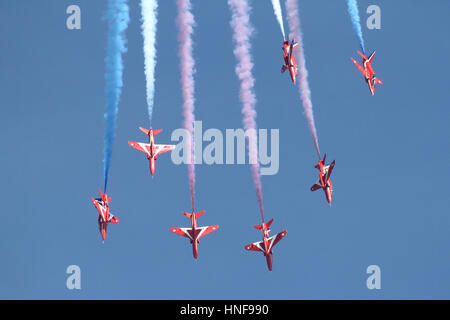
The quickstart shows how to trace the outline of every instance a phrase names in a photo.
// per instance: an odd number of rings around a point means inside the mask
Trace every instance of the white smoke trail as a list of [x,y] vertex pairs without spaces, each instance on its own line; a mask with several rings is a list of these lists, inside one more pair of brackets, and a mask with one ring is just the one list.
[[232,15],[231,25],[233,29],[233,38],[235,46],[234,53],[238,63],[235,69],[237,75],[240,81],[240,99],[242,103],[242,109],[244,128],[250,132],[249,143],[249,155],[254,184],[256,189],[256,193],[260,209],[262,220],[264,222],[263,200],[261,179],[260,174],[260,169],[258,161],[258,151],[256,131],[257,130],[256,119],[256,113],[255,109],[256,99],[253,90],[255,80],[252,74],[253,65],[251,52],[250,37],[253,30],[250,24],[249,17],[250,8],[248,4],[247,0],[228,0],[228,4]]
[[150,124],[151,125],[154,102],[155,80],[156,52],[156,36],[157,14],[158,5],[156,0],[141,0],[142,25],[141,26],[144,43],[143,45],[146,81],[146,92],[148,112]]
[[283,36],[283,39],[286,39],[285,34],[283,20],[282,16],[282,12],[279,0],[271,0],[273,7],[274,13],[280,26],[281,31]]

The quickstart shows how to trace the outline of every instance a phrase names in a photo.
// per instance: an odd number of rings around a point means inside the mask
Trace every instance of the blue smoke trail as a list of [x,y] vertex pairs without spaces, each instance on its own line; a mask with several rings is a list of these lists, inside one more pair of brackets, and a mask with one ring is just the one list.
[[362,33],[358,8],[356,0],[347,0],[348,10],[353,26],[355,32],[357,36],[363,53],[365,54],[364,40],[363,39]]
[[108,0],[107,13],[106,17],[108,22],[107,49],[106,61],[106,72],[105,76],[106,84],[105,90],[106,102],[104,117],[105,119],[105,134],[104,157],[104,192],[106,192],[107,183],[115,131],[119,100],[123,83],[122,77],[123,69],[122,53],[126,52],[126,41],[124,33],[128,26],[129,20],[129,9],[127,4],[127,0]]
[[158,5],[156,0],[141,0],[142,16],[142,23],[141,28],[144,41],[143,52],[144,50],[145,65],[146,87],[147,102],[150,125],[151,127],[154,100],[155,80],[156,52],[156,36],[157,14]]

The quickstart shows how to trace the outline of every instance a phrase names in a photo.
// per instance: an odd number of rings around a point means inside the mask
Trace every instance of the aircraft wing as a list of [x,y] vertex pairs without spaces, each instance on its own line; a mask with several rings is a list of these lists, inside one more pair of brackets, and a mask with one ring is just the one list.
[[271,242],[270,248],[274,247],[287,233],[287,231],[285,230],[275,235],[270,238]]
[[176,149],[174,148],[177,146],[173,145],[160,145],[156,144],[154,145],[155,149],[155,153],[154,156],[156,156],[163,153]]
[[201,227],[198,229],[201,229],[199,233],[198,239],[199,239],[204,236],[217,230],[219,226],[218,225],[214,225],[212,226]]
[[245,249],[251,251],[259,251],[264,252],[263,247],[263,243],[261,240],[260,242],[256,242],[245,246]]
[[135,148],[135,149],[145,153],[149,156],[150,156],[149,148],[149,144],[143,143],[138,142],[128,141],[128,143],[131,147]]
[[188,231],[189,230],[193,230],[190,228],[170,228],[170,230],[171,232],[188,238],[193,241],[193,239],[191,235]]
[[310,189],[311,191],[315,191],[323,187],[320,185],[320,181],[317,182],[317,183],[313,185]]
[[352,58],[351,59],[353,62],[363,74],[364,76],[365,78],[366,76],[366,72],[364,68],[357,62]]

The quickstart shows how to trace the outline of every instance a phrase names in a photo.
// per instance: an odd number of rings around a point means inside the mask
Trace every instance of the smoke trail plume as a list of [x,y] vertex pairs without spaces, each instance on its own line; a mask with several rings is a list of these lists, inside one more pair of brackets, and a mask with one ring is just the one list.
[[104,158],[104,192],[106,192],[107,183],[111,157],[115,133],[116,121],[118,110],[118,105],[121,93],[123,82],[122,78],[123,68],[122,53],[126,52],[126,41],[124,33],[128,26],[129,20],[129,9],[127,4],[127,0],[108,0],[107,11],[108,32],[107,36],[106,73],[105,75],[106,85],[105,89],[106,103],[104,116],[105,120],[105,135]]
[[192,206],[194,210],[195,180],[194,154],[193,133],[193,124],[195,120],[194,111],[194,79],[193,77],[195,64],[192,53],[192,40],[193,28],[195,23],[193,14],[191,12],[191,5],[190,0],[177,0],[178,16],[177,18],[179,47],[179,51],[181,74],[181,81],[183,101],[183,109],[184,121],[183,125],[189,134],[189,138],[186,144],[188,152],[187,163],[188,161],[188,172],[190,187]]
[[258,159],[258,152],[256,131],[257,127],[256,122],[256,113],[254,107],[256,103],[256,99],[253,92],[254,80],[252,73],[253,64],[251,60],[250,45],[250,37],[252,32],[252,28],[249,21],[249,13],[250,9],[246,0],[228,0],[228,4],[232,15],[231,26],[233,30],[233,38],[235,45],[234,54],[238,62],[235,70],[240,82],[240,99],[242,103],[243,123],[246,131],[249,130],[250,136],[248,137],[249,143],[249,154],[254,184],[263,222],[264,222],[262,188],[260,176],[260,169]]
[[151,127],[154,101],[155,79],[156,53],[156,36],[157,14],[158,5],[156,0],[141,0],[142,25],[141,26],[144,43],[143,47],[145,64],[146,88],[147,103],[150,125]]
[[314,118],[311,97],[311,93],[308,81],[308,72],[306,67],[303,44],[304,46],[300,25],[300,21],[298,11],[297,0],[286,0],[286,4],[287,18],[290,30],[290,38],[293,39],[299,43],[297,50],[293,51],[295,57],[298,62],[298,82],[300,95],[310,131],[315,145],[316,151],[320,159],[320,154],[317,133]]
[[359,12],[356,0],[347,0],[348,12],[350,16],[352,22],[353,28],[356,34],[361,48],[363,53],[365,53],[364,40],[363,41],[362,31],[361,27],[360,22]]
[[281,31],[283,36],[283,39],[286,39],[285,36],[284,26],[282,16],[282,12],[280,4],[280,0],[271,0],[273,7],[274,13],[280,26]]

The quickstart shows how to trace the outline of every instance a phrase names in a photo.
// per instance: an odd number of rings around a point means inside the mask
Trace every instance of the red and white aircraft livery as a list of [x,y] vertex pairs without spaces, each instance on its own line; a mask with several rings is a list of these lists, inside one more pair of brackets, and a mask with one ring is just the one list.
[[149,138],[149,144],[137,142],[129,141],[128,140],[128,144],[132,147],[138,150],[147,154],[147,158],[150,163],[150,170],[153,177],[155,170],[155,161],[158,155],[175,149],[176,145],[161,145],[155,144],[154,140],[154,136],[162,131],[162,129],[153,130],[151,128],[148,130],[141,127],[139,129],[146,134]]
[[298,43],[294,43],[293,39],[290,45],[288,40],[285,40],[283,44],[282,50],[283,50],[284,63],[286,64],[282,65],[281,72],[283,73],[288,69],[289,69],[291,77],[293,83],[295,83],[296,79],[297,69],[297,63],[294,56],[292,52],[298,45]]
[[359,55],[361,55],[363,59],[362,64],[362,65],[358,64],[351,56],[351,59],[353,62],[363,74],[366,82],[368,83],[369,89],[372,95],[374,95],[375,90],[375,86],[376,84],[380,84],[380,86],[383,82],[377,78],[375,77],[375,73],[371,65],[373,58],[375,54],[375,50],[368,59],[364,54],[359,51],[357,51]]
[[189,213],[183,212],[181,213],[191,220],[191,228],[170,228],[170,231],[174,233],[185,237],[190,239],[190,243],[192,244],[193,248],[193,255],[196,260],[198,257],[198,245],[200,241],[200,238],[212,232],[216,231],[219,227],[218,225],[199,227],[197,225],[197,218],[204,214],[205,211],[194,213],[196,212]]
[[107,227],[108,223],[119,223],[119,218],[115,217],[114,215],[110,213],[109,208],[109,202],[112,200],[107,195],[102,193],[100,189],[99,190],[100,194],[100,198],[96,199],[92,198],[92,201],[99,213],[98,224],[99,222],[99,228],[103,241],[105,241],[107,233]]
[[288,232],[285,230],[271,237],[269,236],[270,232],[269,228],[273,221],[273,217],[268,223],[264,223],[261,225],[257,225],[253,227],[260,230],[261,230],[263,234],[263,241],[253,243],[245,246],[245,250],[255,251],[259,251],[263,252],[266,258],[267,264],[269,271],[272,271],[272,249]]
[[326,158],[326,154],[325,153],[323,160],[319,160],[319,164],[314,167],[318,169],[319,169],[319,180],[311,187],[311,191],[315,191],[319,189],[323,189],[325,193],[327,201],[331,206],[332,196],[332,184],[330,178],[330,176],[333,170],[335,164],[335,160],[332,161],[330,165],[326,166],[325,163]]

